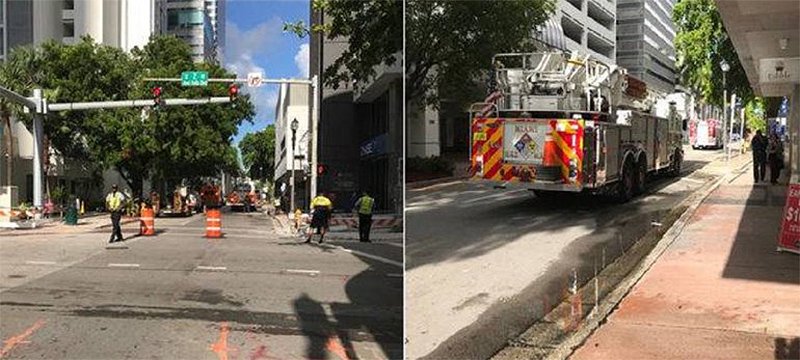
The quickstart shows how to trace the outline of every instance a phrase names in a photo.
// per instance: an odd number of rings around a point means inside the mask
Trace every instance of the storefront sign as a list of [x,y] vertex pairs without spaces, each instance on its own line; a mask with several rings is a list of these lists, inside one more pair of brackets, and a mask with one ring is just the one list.
[[760,83],[800,83],[800,58],[766,58],[764,59],[760,59],[759,68]]
[[376,136],[369,140],[361,144],[360,149],[360,153],[361,157],[380,155],[387,153],[387,136],[385,133],[380,135]]
[[800,184],[790,184],[786,203],[783,214],[781,231],[779,237],[778,250],[794,252],[800,254]]

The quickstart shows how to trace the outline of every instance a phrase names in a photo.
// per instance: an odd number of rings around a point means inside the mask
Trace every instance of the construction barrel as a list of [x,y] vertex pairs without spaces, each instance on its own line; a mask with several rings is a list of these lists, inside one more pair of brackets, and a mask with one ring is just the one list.
[[155,215],[153,207],[143,206],[140,212],[140,235],[147,236],[151,236],[155,235],[155,230],[154,223]]
[[221,231],[221,212],[219,208],[208,208],[206,214],[206,238],[220,238],[222,234]]

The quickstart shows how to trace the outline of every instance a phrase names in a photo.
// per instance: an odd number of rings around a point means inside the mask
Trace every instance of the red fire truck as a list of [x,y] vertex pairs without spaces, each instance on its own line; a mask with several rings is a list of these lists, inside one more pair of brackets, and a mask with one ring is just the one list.
[[520,186],[533,190],[539,197],[561,192],[587,192],[612,195],[624,202],[644,191],[648,177],[651,173],[668,172],[678,176],[683,158],[682,144],[682,122],[672,107],[670,118],[659,118],[648,113],[654,102],[644,83],[627,75],[624,69],[597,61],[581,54],[557,52],[502,54],[493,57],[495,90],[485,102],[472,105],[471,146],[470,151],[472,179],[499,187]]

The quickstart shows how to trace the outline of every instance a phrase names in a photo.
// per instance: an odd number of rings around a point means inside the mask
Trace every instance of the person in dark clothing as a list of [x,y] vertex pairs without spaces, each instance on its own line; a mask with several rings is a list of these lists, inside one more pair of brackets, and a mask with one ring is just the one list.
[[783,146],[781,142],[775,133],[770,136],[769,143],[767,149],[768,160],[770,169],[770,181],[772,185],[777,184],[777,180],[783,167]]
[[375,200],[365,191],[364,191],[361,198],[359,198],[355,204],[354,209],[357,211],[359,219],[359,240],[362,242],[370,242],[369,237],[372,220],[372,213]]
[[111,219],[113,227],[112,234],[109,243],[112,243],[118,241],[123,241],[120,224],[121,217],[124,210],[125,197],[118,191],[118,187],[115,183],[112,187],[112,192],[107,195],[106,200],[106,208],[111,214]]
[[754,174],[754,182],[758,183],[765,180],[767,155],[766,153],[767,147],[767,140],[762,134],[761,130],[758,130],[751,141],[751,146],[753,154]]

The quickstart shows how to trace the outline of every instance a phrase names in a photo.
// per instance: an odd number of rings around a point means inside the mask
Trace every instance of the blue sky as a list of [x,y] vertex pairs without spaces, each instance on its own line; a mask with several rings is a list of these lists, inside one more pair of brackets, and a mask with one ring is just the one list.
[[[309,22],[309,0],[227,0],[226,37],[224,66],[244,78],[248,72],[263,72],[266,78],[302,78],[308,76],[308,38],[298,38],[295,34],[282,32],[283,23],[301,20]],[[277,85],[264,85],[251,93],[257,113],[253,124],[244,123],[234,140],[236,144],[246,133],[258,131],[274,122],[274,108],[276,103],[278,89]],[[244,87],[243,92],[252,91]]]

